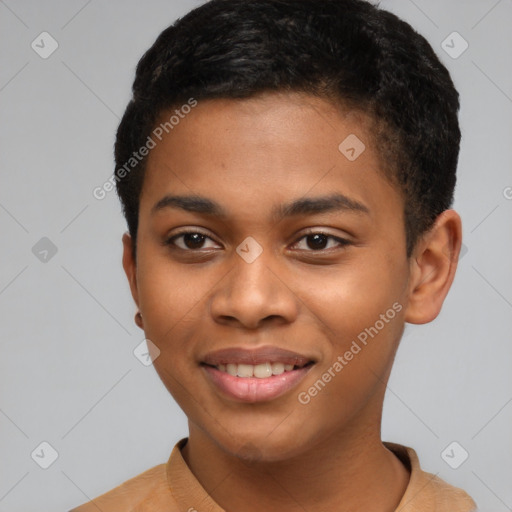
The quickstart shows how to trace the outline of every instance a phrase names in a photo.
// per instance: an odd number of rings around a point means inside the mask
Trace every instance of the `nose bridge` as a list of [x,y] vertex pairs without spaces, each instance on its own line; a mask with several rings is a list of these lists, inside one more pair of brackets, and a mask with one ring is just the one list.
[[[254,301],[259,295],[259,297],[268,299],[275,294],[276,282],[276,276],[270,269],[272,264],[270,251],[256,255],[252,254],[252,247],[250,251],[250,259],[246,259],[238,253],[233,263],[234,267],[233,272],[235,274],[231,284],[235,286],[232,291],[238,294],[243,301],[254,297]],[[242,251],[239,246],[240,252]]]
[[273,281],[275,277],[268,267],[274,265],[272,252],[268,246],[264,248],[253,236],[248,236],[237,246],[232,256],[233,273],[231,286],[235,285],[234,292],[237,293],[248,291],[261,295],[270,293],[274,285]]
[[254,240],[246,239],[237,248],[232,259],[232,269],[220,283],[218,288],[213,295],[211,303],[211,312],[216,322],[238,322],[249,328],[257,327],[265,318],[274,317],[281,317],[281,321],[292,321],[297,312],[296,300],[294,295],[276,274],[275,267],[279,264],[274,259],[271,250],[265,250]]

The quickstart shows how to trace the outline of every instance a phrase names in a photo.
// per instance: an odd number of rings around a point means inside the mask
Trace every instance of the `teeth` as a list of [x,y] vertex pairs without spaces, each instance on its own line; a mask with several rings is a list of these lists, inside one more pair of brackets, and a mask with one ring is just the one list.
[[253,365],[243,364],[238,364],[237,373],[238,377],[253,377],[255,367]]
[[245,378],[250,377],[263,378],[267,378],[273,375],[280,375],[286,371],[293,371],[294,365],[275,362],[277,363],[266,362],[258,365],[242,364],[236,364],[232,363],[226,364],[218,364],[217,369],[223,372],[226,372],[231,375]]
[[272,367],[270,363],[262,363],[264,364],[259,364],[254,366],[253,369],[253,375],[258,378],[266,378],[271,376],[272,374]]
[[285,371],[285,367],[283,363],[272,363],[272,374],[276,375],[280,375],[281,374]]

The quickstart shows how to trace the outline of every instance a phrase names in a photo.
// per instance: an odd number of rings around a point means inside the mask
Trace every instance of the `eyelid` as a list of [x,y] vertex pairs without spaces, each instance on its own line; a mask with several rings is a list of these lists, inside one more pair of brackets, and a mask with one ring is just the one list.
[[190,233],[203,235],[213,239],[214,238],[210,236],[210,234],[205,231],[202,230],[202,228],[190,227],[185,227],[181,228],[178,228],[178,231],[174,232],[170,237],[167,238],[171,238],[184,234],[190,234]]
[[[320,254],[329,252],[351,245],[352,243],[349,239],[332,234],[321,228],[308,228],[307,230],[295,235],[294,238],[293,246],[296,245],[308,236],[319,234],[324,236],[329,239],[335,240],[339,244],[338,247],[327,249],[320,249],[316,250],[310,249],[299,249],[299,251]],[[209,234],[199,228],[184,227],[170,236],[166,237],[162,243],[167,246],[186,252],[205,252],[202,248],[196,249],[184,249],[178,246],[174,242],[174,240],[186,234],[199,234],[209,239],[215,243],[221,245]]]
[[324,236],[329,239],[332,239],[338,242],[339,246],[334,248],[326,249],[312,250],[314,249],[304,250],[300,251],[320,254],[330,252],[330,251],[345,247],[353,243],[347,238],[346,238],[332,234],[321,228],[310,228],[303,232],[302,232],[296,240],[293,245],[297,244],[306,237],[312,235],[319,234]]
[[168,246],[181,250],[185,252],[199,252],[200,249],[196,250],[190,249],[183,249],[177,246],[174,242],[175,239],[183,235],[190,234],[199,234],[207,238],[220,245],[218,241],[209,234],[199,228],[195,228],[185,227],[176,232],[169,236],[166,236],[162,243],[163,245]]

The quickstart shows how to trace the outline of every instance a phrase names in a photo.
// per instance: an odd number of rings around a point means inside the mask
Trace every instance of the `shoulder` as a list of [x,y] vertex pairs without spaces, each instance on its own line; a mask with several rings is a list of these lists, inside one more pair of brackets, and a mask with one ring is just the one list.
[[475,502],[465,491],[450,484],[433,474],[422,470],[416,453],[414,449],[394,443],[384,442],[385,446],[397,456],[410,472],[410,481],[405,493],[397,509],[403,512],[421,512],[434,510],[438,512],[472,512],[476,512],[477,508]]
[[429,473],[424,473],[431,478],[430,484],[435,493],[436,503],[440,511],[452,512],[454,504],[458,507],[457,510],[471,512],[476,512],[476,504],[467,492],[450,484],[436,476]]
[[70,512],[98,512],[99,509],[103,512],[141,512],[152,511],[156,512],[160,510],[168,512],[177,512],[178,508],[172,497],[167,481],[166,464],[160,464],[128,480],[109,491],[69,511]]

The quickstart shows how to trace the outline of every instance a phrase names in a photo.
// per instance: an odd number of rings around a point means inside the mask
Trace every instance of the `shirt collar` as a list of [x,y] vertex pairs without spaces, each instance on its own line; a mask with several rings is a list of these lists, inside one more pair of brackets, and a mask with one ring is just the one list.
[[[437,510],[437,490],[441,489],[452,496],[446,504],[450,507],[450,503],[454,505],[460,504],[460,512],[473,510],[474,503],[464,491],[453,487],[444,482],[435,475],[421,470],[418,457],[414,449],[394,443],[384,442],[383,444],[398,457],[410,473],[410,479],[406,490],[395,512],[416,512],[428,510]],[[167,484],[175,500],[183,510],[195,509],[207,512],[225,512],[222,508],[214,501],[191,472],[182,455],[181,450],[189,439],[183,437],[174,447],[166,465]]]
[[166,466],[167,480],[168,485],[174,498],[182,510],[194,509],[209,512],[225,512],[210,496],[195,477],[184,460],[181,451],[189,438],[182,438],[174,447],[169,458]]

